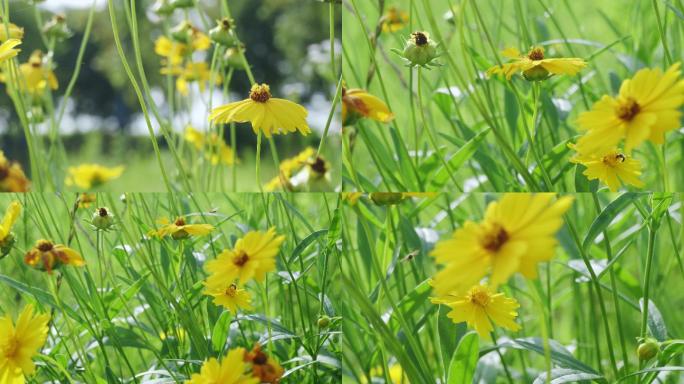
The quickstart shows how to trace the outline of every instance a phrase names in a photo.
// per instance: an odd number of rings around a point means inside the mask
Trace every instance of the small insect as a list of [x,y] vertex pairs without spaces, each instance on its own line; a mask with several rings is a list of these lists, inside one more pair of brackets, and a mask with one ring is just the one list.
[[418,249],[412,251],[404,257],[401,261],[404,262],[409,262],[413,260],[420,252]]
[[616,159],[620,161],[620,162],[624,162],[626,159],[625,155],[621,153],[619,153],[615,155]]

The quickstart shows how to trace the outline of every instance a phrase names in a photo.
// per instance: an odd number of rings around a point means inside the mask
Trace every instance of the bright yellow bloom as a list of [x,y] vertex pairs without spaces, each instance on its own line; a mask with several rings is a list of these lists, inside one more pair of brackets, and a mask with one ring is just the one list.
[[342,118],[344,127],[354,124],[359,118],[369,118],[380,122],[387,123],[394,119],[394,115],[386,104],[382,100],[362,89],[347,89],[343,87],[342,92]]
[[244,348],[237,348],[229,351],[220,363],[215,357],[205,361],[199,374],[193,374],[190,379],[184,384],[258,384],[259,380],[245,373],[249,368],[248,364],[243,360],[246,352]]
[[592,110],[582,113],[577,121],[581,129],[588,131],[577,143],[578,151],[592,153],[616,147],[622,139],[625,139],[625,151],[629,153],[646,139],[656,144],[663,144],[666,132],[680,127],[681,108],[684,103],[684,79],[680,78],[681,73],[680,69],[681,63],[676,63],[663,73],[662,69],[643,69],[637,72],[633,78],[623,81],[617,98],[605,95],[593,105]]
[[[211,79],[211,72],[207,62],[187,62],[184,68],[178,67],[166,68],[162,68],[161,73],[164,74],[170,74],[177,76],[176,83],[176,87],[181,94],[185,96],[189,95],[189,88],[188,83],[193,82],[197,82],[201,91],[205,90],[207,84]],[[214,77],[214,82],[216,85],[220,85],[222,81],[221,75],[217,74]]]
[[31,55],[28,62],[20,65],[20,70],[22,75],[21,84],[25,86],[28,92],[32,95],[37,96],[42,94],[48,87],[53,90],[58,89],[58,81],[52,69],[43,61],[43,53],[37,49]]
[[446,305],[452,309],[447,315],[455,323],[466,322],[469,327],[474,328],[477,333],[483,338],[490,340],[490,335],[493,329],[492,323],[501,327],[514,331],[518,331],[521,327],[515,321],[519,304],[514,298],[508,298],[502,293],[496,293],[485,285],[478,284],[470,288],[466,294],[447,294],[443,296],[431,299],[432,303]]
[[388,9],[385,15],[381,18],[382,28],[383,32],[390,33],[395,32],[404,28],[407,24],[409,20],[409,16],[408,13],[393,6]]
[[533,47],[526,55],[522,55],[521,52],[514,48],[508,48],[502,51],[502,56],[513,60],[500,66],[495,66],[487,70],[487,75],[498,74],[503,74],[509,81],[512,75],[520,71],[527,80],[534,81],[544,80],[554,74],[563,74],[574,75],[588,64],[582,59],[578,58],[554,58],[546,59],[544,56],[544,49],[540,47]]
[[187,224],[183,217],[179,217],[172,223],[166,218],[162,218],[158,220],[158,224],[162,225],[162,227],[156,231],[151,233],[159,237],[171,236],[175,239],[184,239],[190,236],[202,236],[208,234],[214,230],[214,226],[207,224]]
[[203,294],[214,297],[213,301],[215,305],[220,305],[227,308],[233,313],[237,313],[238,309],[250,310],[254,307],[251,306],[251,295],[246,289],[240,288],[235,284],[233,283],[227,285],[224,283],[217,285],[210,286],[205,281],[205,290]]
[[218,134],[214,133],[207,135],[197,130],[191,126],[187,126],[184,137],[189,142],[199,151],[205,151],[205,156],[213,165],[217,165],[220,162],[226,165],[233,165],[236,159],[234,152],[231,147],[227,145],[223,139]]
[[291,177],[305,166],[310,163],[316,152],[312,147],[307,147],[294,157],[283,160],[280,164],[280,170],[279,175],[275,177],[266,184],[265,189],[267,191],[273,191],[282,186],[288,186]]
[[7,239],[10,234],[12,227],[18,218],[21,212],[21,204],[17,201],[13,201],[8,207],[4,215],[3,219],[0,223],[0,246],[2,246],[3,242]]
[[14,48],[21,43],[21,41],[17,39],[10,39],[0,44],[0,63],[5,61],[16,56],[21,50]]
[[81,208],[89,208],[92,204],[93,203],[97,201],[97,196],[94,194],[87,193],[83,193],[79,195],[78,202],[78,207]]
[[84,266],[85,262],[80,254],[64,245],[60,244],[54,244],[48,240],[41,239],[36,242],[35,246],[26,253],[24,260],[26,264],[34,268],[47,272],[51,274],[53,270],[59,268],[63,265]]
[[246,362],[252,363],[252,375],[260,380],[261,383],[278,384],[284,372],[284,370],[276,360],[262,351],[261,345],[257,343],[250,352],[246,353],[244,358]]
[[643,188],[644,184],[639,178],[641,174],[641,163],[631,156],[621,152],[616,148],[605,151],[606,150],[593,154],[586,154],[578,153],[569,161],[584,165],[587,169],[582,173],[590,180],[598,179],[605,183],[609,188],[613,192],[617,191],[622,183],[632,185],[638,188]]
[[[403,368],[398,364],[394,364],[388,367],[388,373],[390,380],[390,384],[410,384],[410,382],[404,373]],[[375,367],[370,370],[370,375],[375,378],[384,378],[384,373],[382,367]],[[362,376],[362,382],[366,384],[369,382]]]
[[[13,23],[7,23],[9,31],[9,39],[15,39],[19,40],[23,39],[24,35],[24,28],[20,27]],[[5,29],[5,24],[0,17],[0,42],[4,42],[8,39],[8,35],[6,27]]]
[[207,279],[207,285],[215,286],[225,282],[232,282],[236,280],[243,284],[253,278],[257,281],[263,281],[267,272],[275,270],[275,258],[285,237],[276,235],[275,228],[270,228],[267,232],[255,231],[250,231],[242,238],[238,240],[232,250],[225,250],[215,259],[206,263],[206,270],[211,274]]
[[0,317],[0,384],[23,384],[26,376],[32,375],[35,371],[35,365],[32,359],[44,344],[47,338],[48,330],[49,314],[34,314],[34,307],[29,304],[23,310],[19,316],[15,325],[9,316]]
[[69,167],[68,170],[69,175],[66,179],[66,185],[70,186],[75,185],[82,189],[88,189],[95,188],[109,181],[120,177],[124,170],[124,166],[119,166],[110,168],[96,164],[82,164],[76,167]]
[[160,36],[155,42],[155,53],[160,56],[166,58],[171,66],[175,66],[180,64],[185,56],[189,53],[188,46],[185,44],[173,41],[165,36]]
[[438,264],[445,266],[435,275],[434,288],[438,295],[461,293],[480,282],[483,277],[489,275],[489,284],[494,290],[516,272],[521,272],[526,278],[537,278],[537,263],[550,260],[554,253],[557,242],[555,234],[563,224],[562,216],[569,208],[572,202],[572,197],[563,197],[554,202],[554,193],[531,194],[527,193],[506,193],[498,202],[489,203],[483,221],[479,223],[466,221],[463,226],[455,231],[451,238],[438,242],[432,254]]
[[19,163],[9,161],[5,156],[3,151],[0,149],[0,192],[26,192],[29,190],[30,182],[26,177]]
[[308,111],[302,106],[288,100],[276,98],[272,98],[269,85],[264,84],[253,84],[248,99],[232,103],[213,109],[209,118],[213,123],[250,122],[255,133],[262,131],[266,137],[270,138],[273,134],[285,134],[298,131],[307,136],[311,131],[306,121]]

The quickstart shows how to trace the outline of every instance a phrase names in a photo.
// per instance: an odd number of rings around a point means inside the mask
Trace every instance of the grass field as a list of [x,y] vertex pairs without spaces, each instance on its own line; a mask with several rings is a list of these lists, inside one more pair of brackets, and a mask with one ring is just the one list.
[[[616,95],[622,82],[644,68],[667,68],[682,59],[684,6],[680,0],[592,1],[542,0],[426,1],[418,0],[372,1],[345,0],[343,4],[343,71],[347,89],[364,89],[387,105],[395,117],[389,123],[363,119],[345,125],[344,174],[345,190],[372,191],[537,191],[580,192],[605,188],[605,182],[589,184],[583,173],[585,167],[570,161],[574,153],[568,146],[582,134],[576,119],[604,95]],[[684,185],[681,168],[684,150],[681,115],[675,129],[667,132],[663,145],[646,141],[626,155],[641,163],[642,190],[681,191]],[[519,73],[508,80],[501,76],[485,74],[489,68],[509,61],[500,51],[512,47],[524,53],[534,46],[545,48],[545,58],[579,58],[587,63],[576,75],[555,75],[544,81],[526,81]],[[432,62],[435,66],[408,68],[400,55],[411,32],[426,32],[438,56]]]

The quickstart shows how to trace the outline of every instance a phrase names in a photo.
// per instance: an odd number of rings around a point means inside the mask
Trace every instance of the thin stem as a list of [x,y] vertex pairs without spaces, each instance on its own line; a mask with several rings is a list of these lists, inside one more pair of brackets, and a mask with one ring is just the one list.
[[650,292],[651,274],[652,264],[655,251],[654,250],[654,243],[656,234],[656,230],[650,225],[648,228],[648,237],[647,252],[646,267],[643,285],[644,287],[644,293],[642,309],[642,314],[640,334],[643,339],[647,336],[647,328],[648,312]]
[[667,65],[671,65],[673,62],[673,60],[669,50],[667,40],[663,26],[661,21],[660,14],[657,2],[657,0],[652,0],[652,3],[656,18],[658,29],[666,58],[667,60]]
[[262,132],[260,129],[257,134],[257,138],[256,159],[256,171],[255,169],[256,177],[256,182],[257,182],[260,193],[263,193],[263,189],[260,176],[260,166],[261,154],[262,136]]

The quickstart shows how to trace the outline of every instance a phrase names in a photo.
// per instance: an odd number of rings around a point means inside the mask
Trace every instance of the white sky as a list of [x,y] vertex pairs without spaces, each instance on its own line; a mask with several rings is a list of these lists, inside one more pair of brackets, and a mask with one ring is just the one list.
[[[86,8],[91,6],[93,0],[48,0],[40,4],[40,8],[49,10],[53,12],[64,11],[70,8]],[[101,8],[105,6],[107,0],[95,0],[98,8]]]

